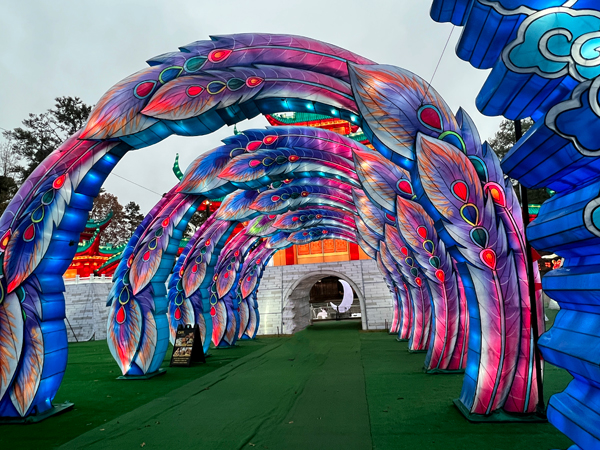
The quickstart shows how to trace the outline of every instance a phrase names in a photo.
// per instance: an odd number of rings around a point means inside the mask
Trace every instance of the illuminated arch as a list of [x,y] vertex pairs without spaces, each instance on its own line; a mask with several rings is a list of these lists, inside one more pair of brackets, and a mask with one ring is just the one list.
[[[599,371],[600,360],[597,354],[589,351],[599,339],[598,272],[598,217],[593,214],[598,204],[598,132],[600,125],[597,91],[600,69],[595,32],[600,22],[600,12],[596,3],[589,1],[569,1],[531,0],[519,2],[490,2],[478,0],[434,0],[431,12],[434,20],[465,27],[456,51],[459,56],[477,68],[493,68],[477,99],[477,107],[486,115],[502,115],[509,119],[534,118],[535,124],[502,161],[504,171],[530,189],[544,187],[557,193],[543,204],[539,214],[527,230],[531,245],[540,250],[551,251],[564,258],[563,267],[546,275],[542,283],[547,294],[559,302],[561,309],[552,328],[539,339],[539,346],[546,360],[569,371],[575,377],[565,391],[550,398],[547,411],[549,421],[582,448],[600,447]],[[571,37],[562,41],[558,37],[566,34]],[[537,326],[543,331],[543,320]]]
[[[119,82],[99,100],[86,125],[39,166],[21,189],[0,220],[0,250],[3,261],[3,311],[26,310],[25,324],[7,325],[28,343],[23,354],[14,354],[2,367],[10,380],[0,401],[5,415],[24,415],[49,409],[66,364],[66,335],[59,311],[63,301],[61,277],[74,253],[67,244],[76,236],[105,177],[127,151],[151,145],[174,133],[184,135],[207,134],[226,124],[267,113],[283,111],[310,111],[339,117],[362,126],[375,148],[388,160],[379,163],[380,171],[359,164],[356,169],[364,181],[329,179],[326,186],[278,188],[276,205],[258,205],[261,212],[285,212],[296,201],[304,190],[329,196],[339,185],[365,187],[364,179],[384,179],[395,171],[393,163],[410,172],[410,193],[433,219],[457,264],[479,326],[470,328],[478,347],[471,346],[462,400],[472,413],[487,414],[522,401],[510,391],[515,384],[528,386],[532,370],[514,377],[513,362],[531,368],[534,360],[522,349],[527,342],[505,333],[505,311],[524,309],[519,290],[508,291],[496,282],[499,275],[509,280],[521,270],[512,265],[512,248],[501,239],[505,230],[495,231],[498,200],[510,194],[509,187],[495,186],[495,195],[484,197],[484,176],[497,167],[481,145],[472,122],[461,110],[455,117],[437,93],[418,76],[397,67],[379,65],[336,47],[301,37],[251,34],[218,37],[184,46],[181,51],[150,59],[149,67]],[[146,217],[127,247],[111,297],[114,305],[109,324],[113,350],[125,371],[154,371],[167,344],[166,294],[163,283],[170,269],[167,256],[173,255],[185,223],[205,194],[230,193],[230,188],[247,181],[218,180],[219,164],[201,165],[205,161],[227,163],[232,154],[220,149],[198,163],[205,179],[186,177]],[[365,192],[392,224],[397,218],[395,196],[408,194],[408,185],[395,178]],[[376,248],[384,234],[370,229],[366,218],[355,216],[361,243]],[[242,148],[251,152],[272,144],[266,137],[247,141]],[[349,193],[338,193],[340,208],[353,212],[356,207]],[[495,238],[479,242],[474,229],[484,229]],[[44,345],[30,345],[27,339],[44,335]],[[449,178],[465,188],[446,188],[445,177]],[[511,327],[524,327],[520,317],[510,317]],[[225,145],[240,146],[240,136],[230,138]],[[261,200],[250,194],[239,194],[248,203]],[[32,395],[11,397],[15,387]],[[484,315],[492,308],[498,308],[500,318]],[[45,331],[56,326],[55,341]],[[522,233],[514,222],[511,233]],[[499,354],[489,358],[492,345]],[[221,219],[238,220],[235,213]]]

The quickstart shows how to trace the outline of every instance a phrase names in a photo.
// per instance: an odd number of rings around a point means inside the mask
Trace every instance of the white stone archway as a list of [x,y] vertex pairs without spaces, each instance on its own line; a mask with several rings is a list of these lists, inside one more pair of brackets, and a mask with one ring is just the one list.
[[296,281],[284,291],[283,297],[282,324],[283,334],[292,334],[301,330],[312,324],[312,318],[310,314],[310,290],[318,280],[331,276],[344,280],[348,282],[358,297],[361,310],[362,328],[366,329],[366,311],[364,295],[356,283],[344,274],[330,270],[320,270],[308,274]]
[[298,265],[291,266],[267,267],[263,276],[257,297],[260,316],[260,324],[258,334],[292,334],[303,329],[311,323],[309,300],[310,289],[317,280],[330,276],[335,276],[348,282],[358,296],[361,309],[362,330],[384,330],[392,318],[392,297],[374,261],[370,260],[354,261]]

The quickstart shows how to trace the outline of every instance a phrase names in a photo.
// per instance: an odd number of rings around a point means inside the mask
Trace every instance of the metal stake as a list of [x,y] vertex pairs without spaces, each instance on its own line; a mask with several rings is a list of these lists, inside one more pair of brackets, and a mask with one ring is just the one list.
[[[530,218],[528,206],[528,192],[526,187],[519,183],[519,190],[521,198],[522,208],[522,216],[525,233],[526,253],[525,257],[527,265],[528,284],[529,292],[531,314],[530,315],[530,324],[533,335],[534,355],[538,394],[537,412],[545,415],[545,407],[543,391],[542,366],[542,356],[538,345],[539,333],[537,305],[535,287],[535,281],[533,271],[533,263],[532,248],[528,239],[526,231],[529,224]],[[520,120],[514,120],[516,143],[520,140],[523,134]]]

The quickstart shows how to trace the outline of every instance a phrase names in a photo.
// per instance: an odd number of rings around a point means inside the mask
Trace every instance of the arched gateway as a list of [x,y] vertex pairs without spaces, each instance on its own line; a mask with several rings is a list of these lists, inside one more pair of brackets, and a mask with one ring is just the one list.
[[258,334],[274,334],[279,331],[285,334],[292,334],[303,329],[311,323],[309,304],[311,287],[320,279],[331,276],[347,281],[357,295],[360,303],[362,330],[383,330],[392,316],[392,297],[386,286],[381,280],[381,275],[374,261],[370,260],[360,260],[331,263],[322,263],[288,266],[267,267],[261,283],[258,300],[261,317],[261,330]]

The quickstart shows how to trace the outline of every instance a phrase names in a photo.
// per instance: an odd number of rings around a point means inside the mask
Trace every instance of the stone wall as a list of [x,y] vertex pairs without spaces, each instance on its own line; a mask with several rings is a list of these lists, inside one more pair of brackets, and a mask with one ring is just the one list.
[[361,307],[363,330],[383,330],[392,318],[392,298],[375,262],[371,260],[353,261],[273,267],[267,267],[260,284],[257,301],[259,305],[260,323],[258,334],[290,334],[302,330],[311,323],[310,311],[308,302],[310,289],[319,279],[329,276],[336,276],[347,281],[357,294]]
[[[391,296],[375,262],[371,260],[298,265],[291,266],[267,267],[261,281],[258,296],[260,323],[258,334],[292,334],[305,328],[311,324],[309,301],[310,288],[320,279],[329,276],[336,276],[347,281],[357,294],[361,308],[363,330],[384,330],[392,319],[392,301]],[[68,338],[70,342],[106,339],[106,327],[108,312],[106,301],[112,284],[109,279],[94,279],[66,285],[65,297]]]
[[97,280],[81,282],[72,284],[66,284],[65,299],[66,316],[68,320],[65,321],[69,342],[96,340],[102,340],[106,339],[107,329],[107,320],[109,308],[106,307],[106,303],[110,289],[112,286],[110,279],[97,279]]

